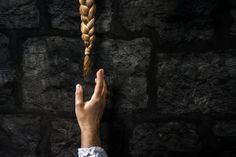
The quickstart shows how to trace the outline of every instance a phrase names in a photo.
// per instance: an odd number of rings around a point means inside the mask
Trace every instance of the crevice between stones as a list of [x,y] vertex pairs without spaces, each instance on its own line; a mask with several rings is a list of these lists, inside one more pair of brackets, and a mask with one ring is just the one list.
[[38,157],[51,157],[51,145],[50,141],[51,131],[51,122],[50,117],[46,116],[42,116],[40,120],[40,138],[41,136],[40,140],[39,145],[38,145],[36,150],[37,154]]

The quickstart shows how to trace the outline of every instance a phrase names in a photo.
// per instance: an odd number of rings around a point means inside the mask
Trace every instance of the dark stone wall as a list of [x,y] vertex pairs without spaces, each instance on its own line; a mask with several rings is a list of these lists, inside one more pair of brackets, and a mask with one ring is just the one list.
[[107,104],[102,122],[101,135],[103,145],[110,157],[205,157],[236,157],[236,151],[236,55],[236,5],[235,0],[97,0],[96,29],[96,40],[93,53],[93,72],[90,80],[86,83],[82,77],[83,44],[80,38],[80,19],[76,0],[0,0],[0,157],[75,157],[80,143],[80,132],[74,113],[74,90],[76,83],[84,84],[87,99],[93,91],[95,72],[102,66],[105,70],[110,92],[110,102]]

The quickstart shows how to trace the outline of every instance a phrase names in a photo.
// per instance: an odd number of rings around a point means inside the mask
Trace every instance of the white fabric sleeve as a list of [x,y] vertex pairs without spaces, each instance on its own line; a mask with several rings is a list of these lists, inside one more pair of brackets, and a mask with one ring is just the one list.
[[94,147],[84,148],[78,148],[78,157],[108,157],[105,151],[102,147],[96,146],[92,146]]

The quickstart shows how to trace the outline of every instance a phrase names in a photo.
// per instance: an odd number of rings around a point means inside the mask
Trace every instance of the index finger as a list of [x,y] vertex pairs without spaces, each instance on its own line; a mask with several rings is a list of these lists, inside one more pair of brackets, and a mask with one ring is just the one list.
[[97,72],[96,76],[97,74],[96,84],[92,98],[92,99],[96,98],[100,98],[102,94],[103,86],[104,75],[104,71],[105,70],[101,69]]

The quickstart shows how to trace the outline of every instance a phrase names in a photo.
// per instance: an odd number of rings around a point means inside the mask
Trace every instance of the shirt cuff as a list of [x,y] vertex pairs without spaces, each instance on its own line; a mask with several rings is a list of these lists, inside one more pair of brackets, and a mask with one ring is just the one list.
[[106,157],[106,154],[103,148],[98,146],[91,146],[93,147],[83,148],[78,148],[78,156],[81,157],[101,157],[99,156],[104,157],[102,156]]

